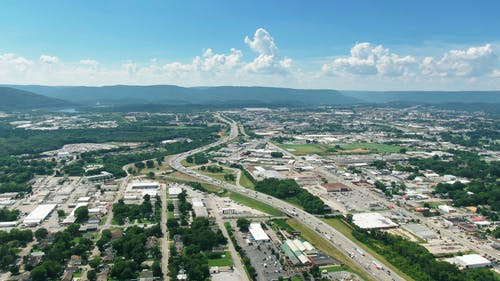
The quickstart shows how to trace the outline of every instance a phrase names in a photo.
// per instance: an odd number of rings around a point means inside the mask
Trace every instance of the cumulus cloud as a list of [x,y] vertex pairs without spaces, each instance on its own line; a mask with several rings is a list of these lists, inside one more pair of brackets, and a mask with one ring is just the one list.
[[99,64],[98,61],[91,59],[83,59],[78,62],[82,65],[95,67],[96,66]]
[[45,55],[41,55],[39,59],[40,62],[47,64],[54,64],[59,63],[59,58],[55,56]]
[[382,76],[401,76],[409,73],[411,67],[416,64],[416,59],[411,56],[406,56],[402,57],[394,53],[391,53],[389,49],[383,47],[382,45],[374,46],[367,42],[357,43],[351,48],[349,57],[340,57],[335,59],[331,62],[327,63],[322,66],[322,71],[327,74],[334,75],[343,75],[347,74],[354,75],[373,75],[378,74]]
[[243,41],[255,52],[259,55],[251,62],[245,65],[244,70],[249,72],[258,73],[263,73],[267,74],[272,73],[287,73],[292,65],[292,59],[285,57],[280,60],[278,56],[279,51],[273,37],[263,27],[256,30],[252,40],[247,35]]
[[8,53],[6,54],[0,55],[0,70],[6,70],[19,71],[23,72],[27,70],[34,63],[30,60],[12,53]]
[[476,77],[491,73],[492,73],[497,63],[498,58],[490,44],[482,46],[471,47],[465,50],[451,50],[439,58],[429,57],[425,57],[420,67],[424,75],[429,75],[445,77],[455,76],[464,77]]

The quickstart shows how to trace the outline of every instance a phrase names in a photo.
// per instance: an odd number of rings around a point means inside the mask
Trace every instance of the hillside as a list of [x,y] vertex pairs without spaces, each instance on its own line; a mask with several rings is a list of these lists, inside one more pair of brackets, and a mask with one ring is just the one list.
[[360,102],[358,99],[345,96],[334,90],[310,90],[264,87],[233,87],[229,86],[215,87],[199,87],[189,88],[170,85],[136,86],[127,86],[123,85],[96,87],[58,87],[36,86],[17,86],[13,85],[13,87],[34,92],[51,97],[89,105],[100,104],[116,104],[120,105],[131,104],[157,103],[164,104],[272,104],[276,103],[285,104],[337,104],[356,103]]
[[73,105],[66,101],[37,94],[27,91],[12,88],[8,87],[0,87],[0,110],[4,111],[25,110],[39,109],[56,108],[60,108],[65,107]]

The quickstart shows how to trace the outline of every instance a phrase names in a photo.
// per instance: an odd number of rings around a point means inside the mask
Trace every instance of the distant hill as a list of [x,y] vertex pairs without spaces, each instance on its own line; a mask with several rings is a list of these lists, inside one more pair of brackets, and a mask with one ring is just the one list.
[[51,97],[89,105],[100,104],[113,104],[117,105],[155,103],[164,104],[173,104],[177,105],[184,104],[243,104],[247,103],[256,104],[304,104],[308,105],[317,104],[341,104],[358,103],[362,101],[352,97],[347,97],[334,90],[310,90],[264,87],[234,87],[230,86],[218,87],[201,87],[189,88],[170,85],[138,86],[127,86],[123,85],[96,87],[59,87],[10,85],[16,88],[30,91]]
[[384,92],[370,91],[340,91],[343,95],[351,97],[371,103],[403,102],[419,103],[426,104],[451,103],[500,103],[500,91],[388,91]]
[[121,85],[97,87],[67,86],[8,85],[9,87],[32,92],[49,97],[64,100],[83,105],[92,106],[96,104],[122,106],[151,104],[158,105],[211,105],[215,106],[222,105],[227,106],[264,105],[320,105],[370,103],[384,103],[405,102],[415,104],[474,103],[478,104],[485,103],[500,103],[500,91],[456,91],[452,92],[438,91],[389,91],[385,92],[369,91],[346,91],[257,87],[224,86],[218,87],[194,87],[190,88],[171,85],[134,86]]
[[0,87],[0,110],[4,111],[27,110],[38,109],[59,108],[71,106],[72,104],[66,101],[37,94],[27,91],[12,88],[8,87]]

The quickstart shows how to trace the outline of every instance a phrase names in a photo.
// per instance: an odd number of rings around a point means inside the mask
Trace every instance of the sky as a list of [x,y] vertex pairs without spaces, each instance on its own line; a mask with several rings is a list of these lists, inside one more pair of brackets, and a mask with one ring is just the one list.
[[220,85],[339,89],[346,90],[500,90],[500,1],[467,1],[387,0],[383,1],[311,0],[305,1],[287,0],[245,1],[223,0],[144,1],[110,0],[39,1],[3,0],[0,4],[0,84],[81,85],[93,86],[122,84],[137,85],[170,84],[185,86],[215,86]]

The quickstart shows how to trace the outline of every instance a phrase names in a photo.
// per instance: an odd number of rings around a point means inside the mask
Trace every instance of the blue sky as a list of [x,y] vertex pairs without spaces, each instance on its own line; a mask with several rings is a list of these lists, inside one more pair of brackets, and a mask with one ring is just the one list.
[[0,2],[0,83],[65,85],[150,84],[175,84],[188,86],[211,85],[259,85],[307,88],[362,89],[383,90],[408,89],[443,90],[500,89],[500,30],[500,1],[233,1],[21,1],[8,0]]

